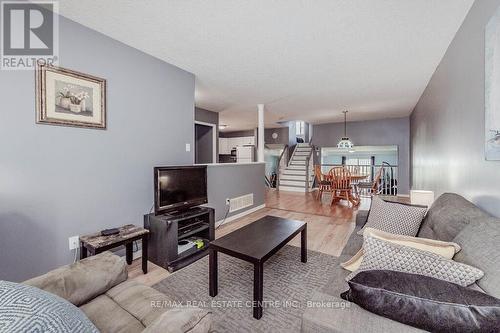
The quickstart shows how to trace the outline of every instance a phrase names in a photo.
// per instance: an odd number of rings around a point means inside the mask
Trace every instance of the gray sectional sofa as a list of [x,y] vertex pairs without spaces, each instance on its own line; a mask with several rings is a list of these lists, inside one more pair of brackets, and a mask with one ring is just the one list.
[[174,303],[165,295],[149,287],[136,282],[127,280],[127,265],[124,259],[109,252],[105,252],[98,255],[87,258],[76,263],[58,268],[45,274],[24,282],[24,283],[52,293],[65,299],[80,308],[99,330],[102,333],[135,333],[139,332],[150,333],[180,333],[184,332],[197,333],[205,333],[211,331],[211,313],[203,309],[194,307],[173,308],[169,307]]
[[[437,199],[429,210],[419,230],[418,237],[429,238],[446,241],[454,241],[463,248],[453,259],[476,267],[484,271],[484,277],[470,287],[484,292],[500,299],[500,219],[491,216],[457,194],[447,193],[442,195]],[[422,332],[422,330],[382,317],[367,311],[356,304],[345,301],[340,298],[340,294],[349,289],[345,279],[349,272],[343,269],[339,264],[348,260],[362,247],[363,239],[357,232],[366,222],[368,212],[360,211],[357,216],[355,229],[352,234],[337,263],[335,273],[327,284],[313,294],[311,301],[302,318],[302,332],[320,333],[325,332],[378,332],[382,333],[393,332]]]

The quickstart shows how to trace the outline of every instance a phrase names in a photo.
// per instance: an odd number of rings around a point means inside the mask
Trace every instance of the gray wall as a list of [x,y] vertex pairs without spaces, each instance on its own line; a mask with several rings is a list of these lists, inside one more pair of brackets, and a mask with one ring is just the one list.
[[244,212],[244,211],[265,204],[265,186],[264,182],[265,168],[265,163],[253,163],[251,164],[230,164],[208,165],[207,176],[208,174],[208,206],[215,208],[216,217],[216,221],[221,221],[224,217],[227,211],[226,198],[233,198],[252,193],[254,194],[254,205],[246,209],[228,214],[228,217]]
[[216,156],[218,156],[219,152],[218,142],[219,134],[219,114],[220,113],[196,107],[195,108],[195,120],[198,121],[213,124],[217,125],[216,126],[216,136],[217,140],[216,151]]
[[150,210],[153,203],[153,165],[193,164],[193,152],[185,152],[185,143],[194,144],[194,76],[191,74],[62,17],[60,23],[60,65],[72,69],[107,79],[107,100],[108,130],[98,130],[42,125],[35,125],[35,84],[33,71],[2,71],[0,78],[1,109],[0,114],[0,206],[0,279],[19,281],[45,272],[60,265],[72,262],[73,256],[68,247],[68,237],[90,233],[106,228],[132,223],[142,225],[142,215]]
[[412,188],[419,189],[434,190],[437,196],[444,192],[456,192],[471,200],[492,214],[500,217],[500,161],[486,161],[484,155],[485,103],[484,33],[486,24],[500,4],[500,0],[482,0],[475,2],[420,99],[411,116],[412,170]]
[[[409,194],[410,182],[410,177],[409,173],[410,165],[409,151],[410,147],[410,125],[408,117],[401,118],[387,119],[370,121],[350,122],[347,125],[347,134],[354,144],[359,146],[380,145],[397,145],[399,153],[398,161],[399,171],[399,194]],[[326,124],[313,125],[313,144],[319,147],[336,147],[338,142],[344,134],[344,123],[330,123]],[[314,159],[318,161],[318,155]]]
[[242,137],[255,136],[256,132],[255,130],[245,130],[241,131],[224,132],[220,132],[220,137],[229,138],[238,137]]
[[[289,142],[289,130],[286,126],[281,128],[266,128],[264,132],[264,140],[266,144],[288,144]],[[278,134],[278,138],[273,140],[272,136],[273,132]]]
[[213,159],[213,149],[217,149],[213,145],[213,127],[199,124],[195,124],[195,163],[200,164],[213,163],[217,163]]

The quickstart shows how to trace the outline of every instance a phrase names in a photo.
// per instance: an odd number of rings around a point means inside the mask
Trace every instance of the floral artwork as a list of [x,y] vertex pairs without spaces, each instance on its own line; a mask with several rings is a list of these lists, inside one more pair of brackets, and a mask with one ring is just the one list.
[[[56,112],[69,113],[75,113],[84,116],[92,116],[92,90],[82,86],[74,85],[61,81],[55,81],[56,89],[58,92],[56,99]],[[61,88],[59,87],[64,86]]]
[[36,80],[37,86],[37,123],[81,127],[106,129],[106,111],[105,107],[106,81],[103,79],[59,67],[48,66],[43,64],[38,64]]

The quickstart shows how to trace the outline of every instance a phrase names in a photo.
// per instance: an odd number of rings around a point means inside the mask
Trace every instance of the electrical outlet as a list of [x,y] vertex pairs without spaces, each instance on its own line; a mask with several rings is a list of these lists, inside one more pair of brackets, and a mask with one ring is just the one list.
[[79,236],[73,236],[69,238],[69,249],[72,250],[79,248]]
[[185,148],[186,152],[190,152],[191,150],[191,145],[188,143],[186,143]]

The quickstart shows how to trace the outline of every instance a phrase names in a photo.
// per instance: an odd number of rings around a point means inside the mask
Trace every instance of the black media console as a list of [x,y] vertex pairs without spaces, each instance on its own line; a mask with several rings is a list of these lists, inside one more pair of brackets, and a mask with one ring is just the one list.
[[[190,264],[208,254],[207,250],[209,242],[215,240],[215,222],[214,209],[207,207],[196,207],[180,212],[168,213],[155,216],[153,213],[144,215],[144,228],[150,230],[148,248],[149,260],[157,265],[167,269],[170,273]],[[198,239],[203,240],[203,247],[199,248],[193,247],[180,253],[179,241],[184,240],[193,240]]]

